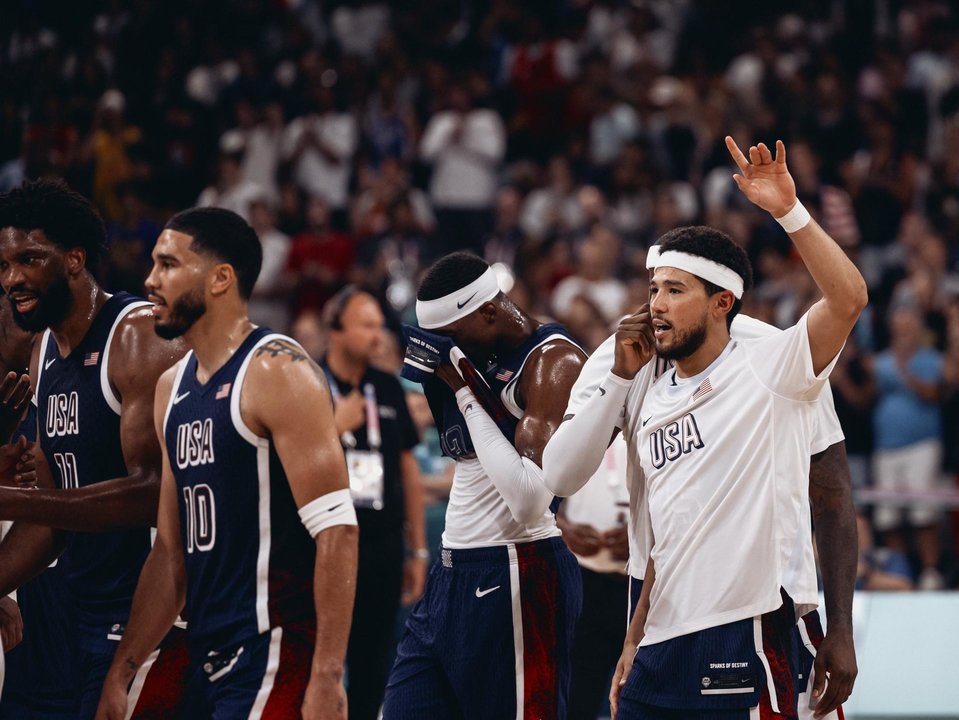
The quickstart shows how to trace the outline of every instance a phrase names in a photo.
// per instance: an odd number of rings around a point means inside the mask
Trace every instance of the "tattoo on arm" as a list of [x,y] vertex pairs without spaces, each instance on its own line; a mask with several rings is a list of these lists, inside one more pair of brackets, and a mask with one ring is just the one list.
[[326,374],[318,364],[297,345],[288,341],[277,339],[266,343],[257,349],[254,356],[257,357],[267,354],[272,358],[287,357],[294,363],[305,361],[311,368],[324,389],[328,392],[329,384]]
[[126,665],[130,670],[136,672],[139,668],[139,664],[136,663],[132,657],[127,657],[125,660]]
[[293,363],[310,359],[307,354],[298,346],[285,340],[276,339],[266,343],[258,348],[255,353],[255,358],[268,353],[272,358],[281,357],[289,357]]

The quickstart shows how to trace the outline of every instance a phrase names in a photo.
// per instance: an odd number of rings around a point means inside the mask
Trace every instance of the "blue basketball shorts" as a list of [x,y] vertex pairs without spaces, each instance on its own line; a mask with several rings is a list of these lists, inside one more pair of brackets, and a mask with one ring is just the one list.
[[315,642],[315,623],[302,623],[273,628],[269,631],[254,636],[235,646],[195,655],[187,686],[187,696],[181,718],[209,718],[213,720],[231,720],[235,718],[249,718],[253,720],[282,720],[299,717],[310,674]]
[[800,651],[794,605],[783,591],[783,603],[777,610],[758,616],[703,630],[638,648],[631,671],[620,693],[619,719],[624,720],[674,720],[693,718],[700,720],[762,720],[798,717],[798,678],[800,674]]
[[578,563],[559,537],[534,542],[464,550],[441,549],[441,560],[432,566],[425,594],[411,612],[387,686],[383,720],[441,720],[456,718],[467,720],[503,720],[509,718],[565,718],[570,674],[570,650],[583,600]]

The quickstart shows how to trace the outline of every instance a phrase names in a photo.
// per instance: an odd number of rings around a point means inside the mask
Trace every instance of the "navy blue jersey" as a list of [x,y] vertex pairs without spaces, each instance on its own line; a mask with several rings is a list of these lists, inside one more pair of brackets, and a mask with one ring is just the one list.
[[[424,385],[424,392],[429,404],[439,433],[443,454],[455,459],[475,457],[475,450],[464,418],[459,410],[453,391],[442,381],[434,377]],[[530,354],[548,340],[558,337],[565,338],[578,347],[566,328],[559,324],[552,323],[540,325],[528,339],[511,354],[480,372],[495,395],[499,397],[507,386],[516,382]],[[512,421],[512,431],[508,438],[512,442],[519,416]]]
[[[60,357],[58,347],[49,330],[42,335],[36,396],[39,441],[59,488],[76,488],[127,476],[120,435],[120,402],[108,379],[109,348],[118,323],[132,311],[149,303],[127,293],[118,293],[110,298],[99,311],[83,339],[66,358]],[[113,626],[126,623],[139,573],[150,548],[149,527],[100,533],[68,533],[66,549],[60,559],[68,588],[76,608],[82,647],[90,648],[90,642],[102,643]]]
[[253,331],[229,360],[203,384],[198,381],[196,356],[191,352],[180,363],[164,422],[166,450],[177,488],[180,527],[187,581],[185,615],[191,652],[228,648],[271,628],[315,619],[312,586],[316,545],[301,524],[285,473],[270,439],[257,437],[243,422],[240,413],[240,394],[247,366],[258,347],[271,340],[287,338],[262,328]]
[[[5,689],[0,699],[0,718],[10,718],[43,716],[47,713],[64,717],[76,717],[77,703],[76,631],[71,602],[64,596],[64,576],[62,563],[55,564],[17,589],[17,600],[24,626],[23,641],[6,653]],[[31,403],[27,416],[13,438],[23,435],[32,443],[36,435],[36,409]]]

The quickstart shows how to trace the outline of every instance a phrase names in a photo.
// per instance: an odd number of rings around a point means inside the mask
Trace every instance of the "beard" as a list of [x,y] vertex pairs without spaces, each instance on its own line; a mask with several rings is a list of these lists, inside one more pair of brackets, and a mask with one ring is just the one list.
[[661,357],[668,360],[683,360],[697,351],[705,341],[707,333],[707,324],[705,318],[700,324],[689,329],[682,333],[673,328],[675,340],[671,345],[664,347],[657,341],[655,345],[657,354]]
[[[68,315],[73,305],[73,299],[70,289],[68,278],[64,275],[53,282],[49,288],[43,293],[36,293],[37,303],[36,307],[27,313],[19,312],[15,304],[7,294],[7,299],[10,303],[11,314],[17,326],[26,331],[34,333],[40,332],[50,327],[58,326]],[[12,288],[10,292],[19,292],[22,288]]]
[[205,313],[207,308],[204,299],[202,289],[195,289],[177,299],[169,308],[169,317],[165,323],[156,322],[154,328],[157,335],[163,339],[170,340],[180,337],[190,329]]

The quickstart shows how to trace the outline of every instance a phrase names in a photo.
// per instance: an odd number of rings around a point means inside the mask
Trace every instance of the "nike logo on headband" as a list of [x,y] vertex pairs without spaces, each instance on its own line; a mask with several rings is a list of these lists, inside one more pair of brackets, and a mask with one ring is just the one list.
[[472,300],[472,298],[478,293],[474,292],[471,296],[461,303],[459,302],[456,303],[457,309],[461,309],[468,303]]

